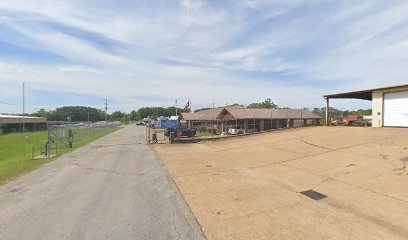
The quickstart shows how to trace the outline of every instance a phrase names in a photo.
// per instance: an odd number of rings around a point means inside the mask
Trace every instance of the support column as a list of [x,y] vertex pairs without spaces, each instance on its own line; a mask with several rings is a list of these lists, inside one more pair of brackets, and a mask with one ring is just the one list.
[[329,116],[330,118],[329,113],[329,99],[330,98],[326,97],[326,108],[325,123],[327,127],[329,124]]
[[245,131],[248,131],[248,119],[245,119],[244,122],[244,127]]
[[261,119],[260,122],[260,131],[264,131],[264,119]]

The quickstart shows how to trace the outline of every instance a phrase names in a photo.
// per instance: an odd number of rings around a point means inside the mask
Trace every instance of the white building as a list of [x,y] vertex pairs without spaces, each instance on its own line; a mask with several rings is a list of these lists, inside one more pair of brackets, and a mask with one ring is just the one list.
[[400,86],[395,86],[380,88],[344,93],[325,95],[326,103],[326,123],[328,123],[329,118],[329,114],[328,112],[330,99],[348,98],[368,100],[372,102],[372,110],[373,114],[372,119],[372,127],[408,127],[408,85],[398,85]]

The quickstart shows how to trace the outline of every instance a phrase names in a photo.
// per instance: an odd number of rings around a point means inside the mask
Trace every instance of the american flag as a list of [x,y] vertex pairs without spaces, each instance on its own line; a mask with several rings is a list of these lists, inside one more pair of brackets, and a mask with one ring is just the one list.
[[184,108],[183,112],[191,112],[190,105],[190,99],[189,99]]

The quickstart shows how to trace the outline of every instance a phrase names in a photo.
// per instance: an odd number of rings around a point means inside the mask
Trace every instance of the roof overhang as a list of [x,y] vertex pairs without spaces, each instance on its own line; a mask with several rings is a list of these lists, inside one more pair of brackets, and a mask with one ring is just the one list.
[[370,100],[371,101],[372,99],[372,91],[368,90],[366,91],[350,92],[346,93],[342,93],[326,95],[325,94],[324,98],[336,99],[334,98],[340,99],[345,99],[343,98],[352,99]]
[[343,98],[356,99],[367,100],[371,101],[372,99],[372,94],[374,91],[389,90],[396,89],[394,88],[408,87],[408,85],[404,84],[406,85],[390,86],[392,87],[377,88],[359,91],[356,91],[343,93],[331,94],[322,96],[325,98],[334,99],[345,99]]

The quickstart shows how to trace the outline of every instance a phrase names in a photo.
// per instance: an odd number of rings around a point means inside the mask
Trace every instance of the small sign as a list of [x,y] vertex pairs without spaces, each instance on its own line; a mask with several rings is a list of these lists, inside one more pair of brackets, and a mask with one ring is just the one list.
[[166,129],[171,128],[175,128],[173,129],[177,128],[177,120],[160,120],[160,127]]
[[60,131],[59,129],[59,137],[61,138],[65,138],[65,130],[61,129]]

